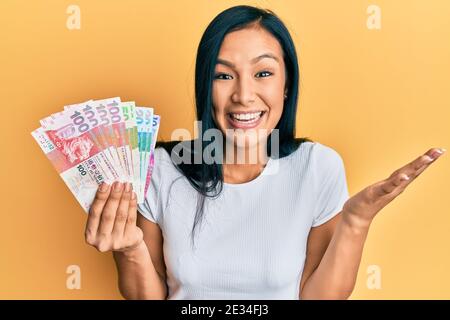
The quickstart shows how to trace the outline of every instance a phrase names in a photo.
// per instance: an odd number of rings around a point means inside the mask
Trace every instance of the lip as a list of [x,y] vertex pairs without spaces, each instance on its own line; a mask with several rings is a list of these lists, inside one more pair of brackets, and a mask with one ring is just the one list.
[[236,114],[249,114],[253,113],[266,112],[263,110],[254,110],[250,111],[246,110],[247,111],[241,111],[243,112],[239,111],[229,112],[227,113],[228,115],[233,113]]
[[[228,113],[226,118],[227,118],[228,123],[234,128],[245,129],[249,129],[257,127],[262,121],[265,116],[266,116],[267,112],[268,111],[263,111],[263,113],[259,119],[255,122],[251,123],[244,123],[234,120],[230,113]],[[245,112],[242,113],[254,113],[262,111],[260,110],[259,111]],[[239,113],[237,112],[232,112],[235,113]]]

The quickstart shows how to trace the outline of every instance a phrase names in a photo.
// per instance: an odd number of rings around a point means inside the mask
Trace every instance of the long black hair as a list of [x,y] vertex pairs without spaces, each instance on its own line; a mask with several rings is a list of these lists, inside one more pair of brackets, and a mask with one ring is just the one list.
[[[296,150],[301,143],[312,140],[305,138],[295,138],[295,124],[298,98],[299,76],[299,70],[297,56],[294,44],[289,32],[284,24],[273,11],[245,5],[240,5],[229,8],[217,15],[210,23],[203,34],[197,50],[195,77],[195,93],[197,120],[201,125],[199,129],[199,137],[193,140],[181,142],[182,148],[175,148],[181,141],[158,142],[155,147],[162,147],[174,158],[186,157],[185,151],[190,159],[194,159],[194,145],[201,145],[203,151],[211,142],[202,140],[202,132],[211,129],[218,129],[213,119],[212,90],[212,85],[217,57],[224,38],[228,33],[256,24],[271,33],[278,41],[282,47],[284,60],[286,68],[286,81],[287,97],[284,101],[283,113],[275,129],[278,129],[279,148],[278,153],[279,158],[283,158]],[[203,220],[205,197],[216,198],[223,189],[223,169],[221,163],[204,164],[203,159],[200,164],[195,162],[176,164],[177,168],[189,182],[198,192],[197,208],[191,235],[193,245],[197,225]],[[267,141],[267,155],[271,157],[271,139],[270,134]]]

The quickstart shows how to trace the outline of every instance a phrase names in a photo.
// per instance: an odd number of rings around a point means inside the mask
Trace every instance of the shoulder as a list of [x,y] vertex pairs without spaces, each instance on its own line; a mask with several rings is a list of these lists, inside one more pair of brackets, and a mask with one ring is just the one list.
[[167,161],[170,160],[170,156],[166,150],[162,147],[157,147],[154,149],[154,153],[155,159],[160,160],[165,162],[169,162]]
[[316,141],[305,141],[287,158],[293,159],[290,162],[292,167],[299,168],[306,171],[311,171],[316,178],[325,177],[336,172],[342,171],[344,167],[344,162],[342,157],[338,151],[329,146]]
[[307,160],[311,160],[321,166],[325,165],[330,162],[342,161],[341,155],[333,148],[329,146],[316,141],[306,141],[301,143],[295,151],[286,158],[291,158],[304,161]]
[[155,147],[154,152],[155,166],[162,166],[171,168],[176,169],[176,167],[170,155],[166,149],[162,147]]
[[177,169],[177,167],[171,158],[171,157],[166,149],[162,147],[156,147],[154,150],[154,166],[152,175],[152,179],[169,181],[174,179],[178,177],[183,174]]
[[316,142],[313,147],[311,158],[311,163],[314,179],[321,184],[333,183],[333,181],[345,179],[346,174],[345,171],[345,167],[343,158],[337,150],[327,145]]
[[321,143],[317,142],[315,142],[313,146],[313,153],[315,160],[318,165],[322,167],[326,167],[330,165],[331,164],[336,163],[343,162],[343,158],[341,156],[338,151],[331,147]]

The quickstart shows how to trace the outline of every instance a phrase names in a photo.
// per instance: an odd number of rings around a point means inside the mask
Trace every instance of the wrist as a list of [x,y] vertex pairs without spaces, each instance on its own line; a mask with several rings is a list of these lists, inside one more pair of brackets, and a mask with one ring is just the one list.
[[358,233],[365,232],[368,230],[371,224],[373,219],[369,219],[363,218],[355,213],[343,210],[342,215],[342,220],[343,224],[352,230]]
[[146,245],[143,239],[142,239],[137,243],[128,247],[123,248],[118,250],[116,250],[113,252],[121,253],[125,256],[133,256],[140,252],[144,249],[147,249]]

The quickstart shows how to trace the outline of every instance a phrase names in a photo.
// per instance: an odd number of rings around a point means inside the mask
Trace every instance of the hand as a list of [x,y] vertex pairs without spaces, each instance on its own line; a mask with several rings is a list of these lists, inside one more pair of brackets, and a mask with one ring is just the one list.
[[410,163],[392,173],[388,178],[367,187],[352,197],[347,200],[343,207],[343,220],[352,226],[358,228],[368,228],[371,222],[378,212],[400,194],[404,191],[406,187],[432,163],[444,153],[446,149],[440,149],[434,148],[429,150],[423,155],[419,157]]
[[126,251],[131,250],[139,246],[143,240],[143,231],[136,225],[137,205],[136,195],[132,190],[131,183],[125,183],[115,182],[110,186],[104,183],[99,187],[92,205],[90,209],[86,226],[85,235],[86,242],[90,245],[94,246],[99,252],[114,251]]

